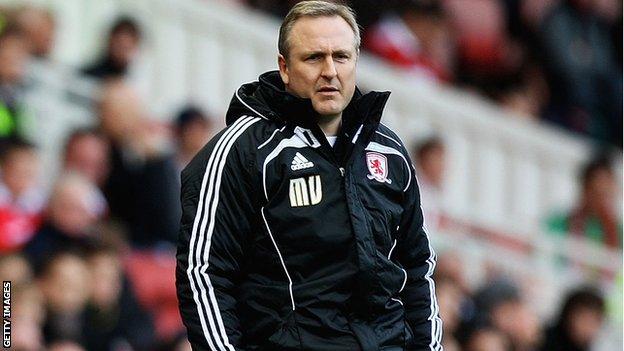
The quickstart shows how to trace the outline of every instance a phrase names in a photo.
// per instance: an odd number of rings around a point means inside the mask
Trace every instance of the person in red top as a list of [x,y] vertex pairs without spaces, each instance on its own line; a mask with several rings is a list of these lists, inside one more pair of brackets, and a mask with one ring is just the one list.
[[364,39],[364,45],[366,49],[396,66],[419,76],[436,81],[450,81],[453,77],[452,71],[454,64],[454,47],[447,19],[439,3],[408,1],[397,9],[397,13],[392,13],[382,18],[378,24],[374,26]]
[[6,148],[0,159],[0,253],[4,253],[17,251],[30,240],[40,224],[40,216],[45,203],[45,196],[43,191],[39,186],[38,181],[40,164],[35,147],[23,141],[12,141]]

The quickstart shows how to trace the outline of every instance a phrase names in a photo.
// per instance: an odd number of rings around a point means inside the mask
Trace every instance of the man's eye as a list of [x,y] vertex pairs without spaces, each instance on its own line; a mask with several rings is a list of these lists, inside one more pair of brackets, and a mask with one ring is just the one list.
[[349,59],[350,58],[349,55],[345,54],[340,54],[335,56],[335,59],[339,61],[345,61]]
[[306,61],[315,61],[319,59],[321,57],[318,55],[311,55],[306,58]]

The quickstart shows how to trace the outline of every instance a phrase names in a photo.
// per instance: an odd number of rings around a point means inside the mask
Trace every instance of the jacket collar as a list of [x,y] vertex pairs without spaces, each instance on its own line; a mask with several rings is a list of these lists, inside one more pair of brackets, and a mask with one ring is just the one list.
[[[269,120],[297,125],[306,128],[311,128],[316,125],[316,115],[310,99],[301,98],[286,92],[285,88],[278,71],[269,71],[259,76],[259,81],[243,85],[235,92],[226,116],[226,123],[229,125],[242,115],[256,115]],[[356,87],[353,98],[343,113],[343,130],[347,131],[358,127],[362,124],[372,124],[377,125],[380,121],[383,110],[391,92],[371,92],[364,94]]]

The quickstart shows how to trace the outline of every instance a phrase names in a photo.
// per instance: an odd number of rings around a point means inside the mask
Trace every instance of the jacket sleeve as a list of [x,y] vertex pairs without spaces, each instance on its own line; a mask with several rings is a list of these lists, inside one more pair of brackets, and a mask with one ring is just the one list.
[[238,149],[243,149],[236,140],[237,134],[226,132],[234,128],[228,128],[209,143],[182,173],[182,187],[181,191],[182,215],[177,255],[176,284],[180,310],[193,350],[233,351],[242,349],[240,345],[242,335],[236,308],[236,288],[240,280],[246,243],[249,239],[251,224],[256,216],[252,198],[251,176],[246,168],[245,156]]
[[429,240],[424,223],[424,219],[420,201],[419,189],[415,176],[413,165],[410,169],[410,184],[405,193],[404,202],[404,210],[400,224],[397,242],[398,260],[405,270],[407,275],[405,285],[400,294],[406,308],[407,321],[414,335],[413,344],[409,346],[409,350],[442,350],[441,342],[442,334],[442,321],[439,316],[439,310],[435,294],[435,285],[432,277],[435,266],[436,257]]

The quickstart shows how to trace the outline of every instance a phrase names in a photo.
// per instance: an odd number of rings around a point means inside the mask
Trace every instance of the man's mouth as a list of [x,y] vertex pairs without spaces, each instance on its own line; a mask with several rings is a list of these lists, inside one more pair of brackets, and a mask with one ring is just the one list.
[[337,92],[339,91],[339,89],[335,87],[331,86],[325,86],[318,89],[318,92],[324,93]]

